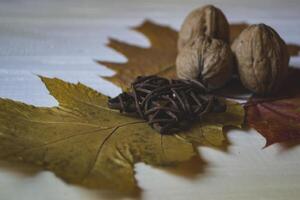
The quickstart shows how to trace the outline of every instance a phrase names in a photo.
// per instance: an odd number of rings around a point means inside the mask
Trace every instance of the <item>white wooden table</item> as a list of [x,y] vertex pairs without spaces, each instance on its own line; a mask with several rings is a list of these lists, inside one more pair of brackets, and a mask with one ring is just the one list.
[[[148,41],[139,34],[129,30],[128,27],[139,24],[146,18],[171,26],[178,29],[186,14],[192,9],[207,3],[215,4],[221,8],[231,22],[239,22],[243,21],[251,23],[265,22],[275,28],[286,41],[300,44],[300,1],[260,0],[195,1],[169,0],[150,0],[146,1],[134,0],[22,0],[0,0],[0,96],[40,106],[54,106],[58,103],[50,96],[36,74],[53,77],[57,77],[72,82],[79,81],[107,95],[115,95],[121,90],[98,77],[114,73],[95,63],[94,59],[101,59],[119,61],[125,61],[124,57],[104,46],[109,36],[145,46],[149,45]],[[232,143],[227,154],[210,148],[202,147],[198,149],[208,164],[203,172],[192,178],[176,175],[142,164],[136,165],[137,179],[142,190],[141,199],[165,199],[249,200],[255,199],[262,200],[300,199],[300,145],[285,151],[277,144],[262,150],[265,142],[264,138],[255,131],[244,132],[240,131],[231,131],[228,138]],[[43,172],[30,176],[24,174],[4,163],[0,163],[0,200],[27,200],[37,199],[49,200],[112,199],[112,194],[104,194],[100,191],[90,191],[86,189],[66,184],[49,172]],[[291,61],[292,65],[300,67],[300,58],[293,57]]]

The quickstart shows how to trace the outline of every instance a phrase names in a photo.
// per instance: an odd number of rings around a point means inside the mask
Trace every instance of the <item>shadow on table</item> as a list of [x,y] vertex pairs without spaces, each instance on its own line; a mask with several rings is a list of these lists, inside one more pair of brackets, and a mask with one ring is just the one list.
[[175,166],[159,167],[155,167],[157,168],[173,175],[174,175],[186,178],[186,179],[190,179],[192,180],[200,177],[205,173],[205,169],[208,167],[208,163],[199,156],[199,154],[198,154],[191,158],[191,160],[186,162],[180,163]]
[[[191,180],[198,179],[205,175],[206,171],[206,169],[210,167],[209,162],[205,160],[201,157],[201,150],[199,151],[195,151],[198,153],[188,161],[180,163],[174,166],[164,167],[157,167],[157,168],[162,170],[173,175],[179,176]],[[228,150],[231,145],[227,135],[230,130],[238,129],[236,127],[230,126],[224,126],[223,131],[225,139],[222,145],[222,146],[215,147],[213,146],[208,146],[211,148],[228,154]],[[202,146],[203,145],[199,145],[198,147]]]
[[283,153],[287,151],[287,150],[291,150],[299,146],[300,144],[300,139],[298,139],[294,141],[284,142],[280,144],[281,150],[280,148],[280,153]]
[[4,171],[11,172],[20,177],[24,177],[33,176],[37,174],[37,173],[41,171],[41,168],[36,166],[30,165],[25,164],[9,163],[5,161],[1,161],[0,164],[0,169]]

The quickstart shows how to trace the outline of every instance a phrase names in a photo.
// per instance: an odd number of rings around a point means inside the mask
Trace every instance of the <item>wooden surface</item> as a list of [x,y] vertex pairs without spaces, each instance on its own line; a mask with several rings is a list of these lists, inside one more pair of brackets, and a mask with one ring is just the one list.
[[[116,95],[120,90],[111,84],[103,80],[98,76],[113,74],[113,72],[95,63],[94,60],[101,59],[119,61],[125,61],[125,58],[104,46],[108,37],[114,37],[145,46],[149,45],[148,41],[140,35],[127,28],[139,24],[146,18],[171,26],[178,29],[186,14],[194,8],[209,3],[207,1],[155,0],[144,1],[136,0],[126,0],[120,1],[106,0],[0,0],[0,97],[10,98],[39,106],[53,106],[58,104],[48,93],[36,75],[41,75],[61,78],[68,81],[75,82],[80,81],[108,95]],[[206,163],[205,167],[194,166],[191,170],[195,170],[199,173],[191,177],[187,173],[177,174],[171,173],[142,164],[136,165],[137,179],[142,190],[141,199],[166,199],[247,200],[257,199],[262,200],[300,199],[300,146],[286,149],[277,144],[262,150],[265,140],[256,132],[252,130],[247,132],[237,131],[231,131],[228,136],[232,144],[227,154],[210,148],[198,148]],[[26,200],[37,199],[50,200],[54,199],[65,200],[126,198],[101,191],[93,191],[66,184],[49,172],[28,175],[4,163],[0,163],[0,200]],[[300,44],[300,0],[291,1],[249,0],[238,1],[231,0],[219,1],[208,1],[221,8],[231,22],[266,23],[275,28],[286,41]],[[292,65],[300,67],[300,59],[295,57],[290,60]]]

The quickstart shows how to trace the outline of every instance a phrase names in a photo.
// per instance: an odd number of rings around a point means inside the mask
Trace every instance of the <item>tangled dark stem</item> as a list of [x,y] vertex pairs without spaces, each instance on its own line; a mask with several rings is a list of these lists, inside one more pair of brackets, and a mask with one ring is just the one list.
[[224,112],[226,109],[226,105],[213,95],[211,95],[203,84],[195,80],[172,80],[156,76],[140,76],[132,83],[130,92],[124,92],[114,98],[109,99],[108,104],[109,108],[113,109],[117,109],[121,112],[135,114],[148,121],[149,125],[162,134],[169,134],[187,129],[196,120],[201,120],[204,115],[210,112]]

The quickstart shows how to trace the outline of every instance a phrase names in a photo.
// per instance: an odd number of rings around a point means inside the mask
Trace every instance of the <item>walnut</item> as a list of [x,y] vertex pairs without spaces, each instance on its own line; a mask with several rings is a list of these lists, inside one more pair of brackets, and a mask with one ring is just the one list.
[[235,55],[235,60],[238,70],[240,78],[244,86],[255,93],[263,95],[274,93],[279,89],[287,74],[289,59],[289,55],[286,44],[276,32],[270,27],[264,24],[259,24],[255,25],[252,25],[245,29],[234,42],[232,45],[232,49]]
[[191,12],[185,19],[181,27],[179,34],[178,47],[179,52],[187,42],[192,39],[196,37],[206,35],[215,38],[223,40],[226,42],[229,42],[229,24],[225,16],[221,10],[211,5],[208,5],[197,9]]
[[230,79],[232,70],[232,66],[231,62],[232,58],[232,53],[229,45],[221,40],[211,38],[207,36],[202,36],[194,38],[187,43],[179,53],[176,60],[176,69],[178,77],[184,79],[194,79],[201,80],[208,88],[213,89],[220,88]]

